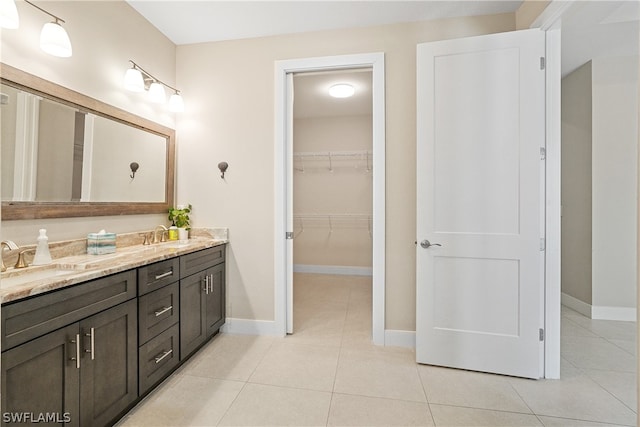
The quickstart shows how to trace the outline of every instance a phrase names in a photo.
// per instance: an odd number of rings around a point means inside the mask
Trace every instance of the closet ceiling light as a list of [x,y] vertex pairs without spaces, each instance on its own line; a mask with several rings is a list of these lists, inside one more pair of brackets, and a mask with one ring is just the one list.
[[0,27],[8,29],[17,29],[19,26],[19,17],[16,5],[14,0],[0,0]]
[[168,109],[172,112],[184,112],[184,102],[182,98],[179,94],[179,90],[171,86],[156,78],[130,59],[131,68],[126,71],[124,78],[124,87],[128,90],[136,92],[143,92],[146,88],[149,93],[149,98],[151,102],[158,103],[166,103],[165,87],[171,89],[175,93],[169,98]]
[[329,92],[330,96],[337,98],[347,98],[353,96],[355,92],[355,90],[353,86],[349,84],[342,83],[340,84],[335,84],[329,88]]

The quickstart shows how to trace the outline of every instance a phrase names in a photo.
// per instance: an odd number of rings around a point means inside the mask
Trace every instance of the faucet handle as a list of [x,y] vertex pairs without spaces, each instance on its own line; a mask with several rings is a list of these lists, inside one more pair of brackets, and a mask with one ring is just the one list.
[[162,229],[161,234],[160,242],[166,242],[167,240],[168,230],[163,230]]
[[151,233],[139,233],[140,236],[144,237],[143,245],[150,245],[150,241],[149,241]]
[[28,249],[20,250],[16,264],[15,263],[14,268],[18,269],[19,268],[25,268],[29,266],[28,262],[26,262],[25,255],[25,253],[31,252],[35,252],[35,248],[32,248]]

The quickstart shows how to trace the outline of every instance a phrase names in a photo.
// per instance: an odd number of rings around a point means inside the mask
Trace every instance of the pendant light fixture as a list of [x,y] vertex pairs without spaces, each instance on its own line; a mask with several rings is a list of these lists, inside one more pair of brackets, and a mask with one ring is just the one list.
[[19,17],[16,5],[15,0],[0,0],[0,27],[8,29],[17,29],[19,26]]
[[179,90],[169,85],[158,79],[145,70],[132,60],[130,60],[132,67],[126,71],[124,78],[124,85],[125,89],[136,92],[142,92],[147,89],[150,102],[159,103],[166,103],[166,98],[165,87],[170,89],[174,92],[169,99],[168,106],[169,111],[174,112],[184,112],[184,102],[179,92]]
[[[53,22],[47,23],[43,26],[40,37],[40,46],[43,51],[54,56],[63,57],[68,57],[72,56],[72,46],[68,34],[60,24],[66,22],[28,0],[23,1],[55,19]],[[19,26],[19,17],[16,5],[15,0],[0,0],[0,27],[10,29],[17,29]]]

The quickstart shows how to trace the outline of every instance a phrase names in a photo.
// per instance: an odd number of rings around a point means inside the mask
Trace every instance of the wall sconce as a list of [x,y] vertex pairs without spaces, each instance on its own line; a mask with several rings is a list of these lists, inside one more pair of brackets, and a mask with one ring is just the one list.
[[229,166],[227,162],[220,162],[219,164],[218,162],[218,167],[221,173],[221,178],[224,179],[224,177],[225,173]]
[[136,162],[132,162],[130,165],[131,172],[130,178],[133,180],[135,178],[135,174],[139,168],[139,164]]
[[148,89],[150,101],[156,103],[162,103],[166,102],[165,87],[174,91],[169,100],[168,107],[171,112],[184,112],[184,102],[180,93],[177,89],[169,85],[158,79],[146,71],[133,61],[129,60],[132,65],[132,67],[126,71],[124,78],[124,85],[125,89],[136,92],[142,92]]
[[[43,51],[54,56],[63,57],[68,57],[72,56],[72,46],[68,34],[60,24],[66,21],[36,5],[28,0],[23,0],[28,4],[48,15],[55,19],[54,21],[45,24],[42,29],[40,37],[40,46]],[[0,27],[10,29],[15,29],[19,27],[19,17],[16,6],[15,0],[0,0]]]

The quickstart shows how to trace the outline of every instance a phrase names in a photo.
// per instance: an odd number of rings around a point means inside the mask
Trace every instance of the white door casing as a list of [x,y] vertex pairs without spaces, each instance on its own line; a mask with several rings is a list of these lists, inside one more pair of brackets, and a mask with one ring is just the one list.
[[[545,143],[545,75],[541,63],[545,50],[544,32],[538,29],[422,44],[417,49],[417,152],[416,357],[422,363],[533,378],[542,377],[544,347],[539,333],[544,323],[544,254],[541,250],[541,239],[544,235],[544,167],[540,150]],[[420,243],[425,240],[443,245],[423,248]]]

